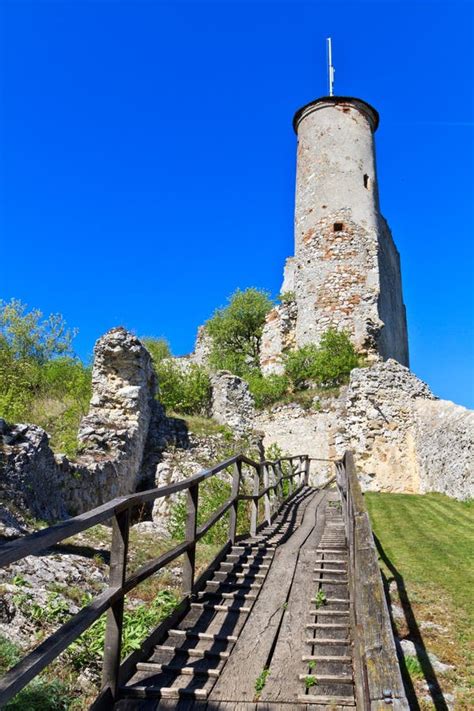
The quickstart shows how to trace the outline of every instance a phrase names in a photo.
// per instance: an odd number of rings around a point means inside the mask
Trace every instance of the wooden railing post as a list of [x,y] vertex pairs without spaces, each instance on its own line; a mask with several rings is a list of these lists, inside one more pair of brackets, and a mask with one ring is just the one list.
[[242,466],[242,462],[239,460],[234,463],[233,478],[232,483],[231,496],[233,499],[233,503],[230,510],[229,523],[229,539],[232,544],[235,543],[237,527],[238,507],[238,498],[240,486]]
[[[287,479],[288,483],[288,488],[289,496],[291,496],[293,492],[293,478]],[[293,461],[292,459],[289,459],[289,472],[290,476],[293,476],[294,472]]]
[[311,461],[308,455],[305,458],[305,466],[304,481],[304,485],[308,487],[309,481],[310,469],[310,465]]
[[[258,519],[258,509],[259,503],[258,499],[252,499],[251,506],[250,536],[256,536],[257,531]],[[253,496],[258,496],[259,492],[260,484],[259,469],[255,468],[253,476],[253,490],[252,492]]]
[[196,544],[197,514],[198,502],[199,484],[194,484],[187,490],[187,512],[185,532],[185,539],[190,545],[184,556],[182,586],[184,595],[192,594],[194,586],[195,560]]
[[[271,506],[270,491],[267,491],[264,495],[264,505],[265,519],[268,525],[272,524],[271,523]],[[265,490],[269,487],[269,473],[267,465],[262,464],[262,474],[263,486]]]
[[[124,596],[120,596],[107,612],[107,619],[105,636],[102,681],[103,688],[109,688],[113,699],[116,699],[118,690],[122,635],[124,600]],[[129,534],[130,509],[127,509],[115,515],[113,522],[110,564],[109,583],[110,587],[122,587],[125,581]]]

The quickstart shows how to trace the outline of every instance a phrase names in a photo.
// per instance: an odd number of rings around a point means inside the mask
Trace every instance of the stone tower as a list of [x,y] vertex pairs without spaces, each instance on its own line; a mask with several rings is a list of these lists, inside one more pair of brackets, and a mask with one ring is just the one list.
[[400,260],[387,223],[380,213],[375,159],[374,136],[379,120],[377,111],[361,99],[331,96],[318,99],[298,110],[292,122],[298,139],[295,215],[295,256],[287,260],[282,291],[287,295],[283,304],[269,314],[262,341],[262,367],[265,373],[281,371],[281,353],[296,346],[319,342],[321,334],[331,327],[347,331],[358,349],[374,357],[392,358],[408,366],[408,346],[405,309],[402,296]]

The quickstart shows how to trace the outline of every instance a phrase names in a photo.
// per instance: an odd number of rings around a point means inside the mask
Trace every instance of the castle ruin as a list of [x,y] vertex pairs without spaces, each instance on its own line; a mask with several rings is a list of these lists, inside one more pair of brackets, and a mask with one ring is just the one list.
[[295,214],[295,256],[287,260],[282,290],[283,302],[269,313],[262,338],[261,361],[262,371],[266,374],[283,372],[282,355],[288,350],[308,344],[318,344],[321,335],[331,327],[348,332],[357,349],[373,360],[392,358],[408,367],[408,342],[405,310],[402,294],[400,259],[387,222],[380,213],[375,158],[374,136],[379,120],[377,111],[364,101],[355,98],[330,96],[315,100],[297,111],[292,122],[298,139]]

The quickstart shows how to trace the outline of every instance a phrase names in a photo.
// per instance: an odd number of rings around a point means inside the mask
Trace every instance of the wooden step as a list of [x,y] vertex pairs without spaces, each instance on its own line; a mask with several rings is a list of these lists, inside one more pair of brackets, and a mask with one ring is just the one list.
[[258,597],[254,594],[245,594],[238,590],[233,592],[229,592],[209,591],[205,590],[197,594],[201,598],[207,596],[213,597],[217,597],[225,599],[251,600],[254,600]]
[[196,667],[182,666],[171,664],[165,664],[150,662],[138,662],[136,667],[138,671],[147,671],[156,674],[163,672],[168,672],[175,673],[179,675],[194,676],[205,676],[215,678],[219,677],[221,671],[217,669],[207,669]]
[[240,590],[257,590],[261,589],[262,585],[261,583],[253,583],[243,584],[235,582],[227,582],[224,580],[211,580],[207,582],[207,586],[211,585],[215,585],[221,587],[234,587],[238,586]]
[[302,655],[302,662],[312,662],[310,661],[319,662],[333,662],[344,663],[344,664],[353,662],[351,656],[336,656],[306,655]]
[[327,616],[347,616],[349,615],[349,611],[336,611],[324,610],[317,608],[314,612],[314,614],[318,615]]
[[165,645],[157,645],[154,650],[158,652],[160,651],[169,652],[176,654],[183,654],[191,657],[204,658],[212,658],[227,659],[231,652],[216,652],[208,650],[195,648],[184,648],[179,646]]
[[237,563],[238,564],[222,562],[220,565],[220,568],[227,567],[234,567],[243,569],[248,570],[268,570],[270,566],[266,564],[249,564],[241,563],[243,564]]
[[301,704],[310,704],[333,707],[334,706],[348,706],[355,707],[355,702],[353,697],[347,696],[348,697],[340,696],[323,696],[299,694],[296,701]]
[[237,636],[230,635],[226,635],[212,634],[204,632],[193,632],[189,630],[171,629],[168,634],[173,635],[180,636],[188,638],[195,638],[217,642],[231,642],[233,643],[237,641]]
[[229,554],[226,556],[226,560],[230,558],[230,559],[234,559],[234,558],[238,560],[244,557],[246,558],[250,558],[254,559],[258,557],[260,561],[261,560],[272,560],[274,556],[266,555],[251,554],[247,555],[243,554]]
[[300,674],[298,678],[303,682],[309,675],[315,678],[319,684],[328,683],[328,684],[333,683],[349,684],[353,684],[353,680],[352,676],[325,675],[321,675],[317,674]]
[[210,603],[199,603],[191,603],[191,608],[198,609],[212,610],[220,612],[224,612],[237,614],[246,613],[250,612],[251,608],[247,607],[234,608],[230,605],[222,605]]
[[305,639],[305,643],[311,645],[330,645],[343,646],[348,645],[351,643],[349,639],[338,639],[316,638],[311,638]]
[[332,554],[338,555],[344,552],[339,549],[336,550],[332,549],[328,549],[322,548],[324,549],[319,548],[318,550],[317,548],[317,553]]
[[348,579],[341,580],[339,579],[325,578],[327,579],[319,578],[313,578],[313,582],[319,583],[334,584],[347,585],[348,583]]
[[312,571],[316,573],[319,572],[328,573],[340,575],[347,575],[347,571],[345,570],[341,570],[330,568],[325,568],[320,567],[312,569],[314,570]]
[[193,689],[189,688],[149,686],[142,684],[137,684],[129,687],[121,687],[120,692],[120,696],[128,698],[156,698],[169,699],[192,698],[198,700],[206,700],[208,695],[208,690],[204,689]]
[[307,623],[305,626],[306,629],[348,629],[348,624],[341,624],[333,623],[335,624],[325,623]]
[[322,562],[330,564],[342,564],[347,565],[347,558],[346,560],[338,559],[328,559],[324,558],[326,559],[319,559],[315,562],[319,563],[323,563]]

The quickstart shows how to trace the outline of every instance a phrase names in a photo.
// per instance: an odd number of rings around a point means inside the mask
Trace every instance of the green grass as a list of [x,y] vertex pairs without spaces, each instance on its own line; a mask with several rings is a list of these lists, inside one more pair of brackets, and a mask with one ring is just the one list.
[[[403,494],[367,493],[365,496],[374,531],[383,551],[379,563],[388,585],[394,579],[397,583],[398,594],[391,593],[392,601],[409,611],[404,621],[396,620],[398,634],[402,637],[408,636],[434,654],[443,662],[453,665],[454,670],[436,676],[442,690],[455,694],[456,702],[455,709],[474,709],[474,683],[472,642],[474,577],[472,564],[474,548],[474,502],[460,502],[440,494],[415,495]],[[421,699],[427,694],[422,688],[423,682],[432,681],[429,670],[408,659],[407,668],[422,708],[434,708]],[[445,628],[446,632],[435,629],[422,628],[422,622],[430,622]]]

